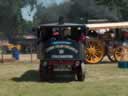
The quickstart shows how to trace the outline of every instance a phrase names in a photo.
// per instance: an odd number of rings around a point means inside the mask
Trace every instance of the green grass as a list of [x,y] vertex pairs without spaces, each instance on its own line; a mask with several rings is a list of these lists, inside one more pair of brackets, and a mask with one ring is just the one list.
[[38,65],[36,64],[20,64],[14,63],[16,64],[0,64],[0,96],[128,96],[128,69],[119,69],[116,64],[108,64],[90,65],[86,65],[87,72],[86,74],[86,78],[84,82],[73,81],[65,82],[51,82],[53,83],[47,82],[38,82],[39,78],[37,70],[38,70]]

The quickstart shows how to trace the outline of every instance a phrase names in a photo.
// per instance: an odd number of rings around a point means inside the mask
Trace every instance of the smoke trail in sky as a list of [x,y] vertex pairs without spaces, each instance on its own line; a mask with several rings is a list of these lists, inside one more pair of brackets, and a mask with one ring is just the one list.
[[[36,10],[31,11],[31,10],[30,6],[26,6],[28,7],[22,8],[21,12],[22,10],[22,15],[25,20],[32,21],[33,19],[34,13],[35,15]],[[51,4],[55,3],[59,4],[64,2],[64,0],[38,0],[38,3],[42,3],[43,5],[47,6]]]

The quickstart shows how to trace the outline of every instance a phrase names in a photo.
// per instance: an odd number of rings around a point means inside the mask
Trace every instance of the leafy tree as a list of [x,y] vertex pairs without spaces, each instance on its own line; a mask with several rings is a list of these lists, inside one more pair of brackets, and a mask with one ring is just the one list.
[[67,21],[71,22],[86,23],[88,19],[107,19],[113,21],[128,20],[128,1],[126,0],[94,0],[64,0],[69,2],[65,2],[62,4],[58,5],[55,3],[49,6],[45,6],[45,8],[42,4],[38,4],[37,7],[37,11],[34,17],[34,23],[36,24],[52,22],[57,21],[58,16],[65,16],[66,19],[67,17]]
[[116,16],[121,20],[128,20],[128,9],[127,11],[128,5],[128,1],[126,0],[96,0],[98,5],[103,5],[109,8],[109,9],[113,14],[114,12],[115,17]]
[[0,32],[4,32],[5,36],[9,36],[11,34],[15,33],[19,31],[22,31],[22,23],[24,23],[24,21],[21,14],[21,10],[22,8],[27,6],[31,6],[31,10],[32,9],[36,6],[36,0],[0,0],[0,23],[1,21],[0,26]]
[[34,23],[38,24],[42,23],[55,22],[56,22],[59,16],[66,16],[67,12],[68,14],[69,6],[70,6],[68,2],[67,4],[65,1],[65,3],[58,5],[55,3],[51,4],[53,5],[47,6],[47,7],[42,5],[42,4],[37,5],[37,11],[34,17]]

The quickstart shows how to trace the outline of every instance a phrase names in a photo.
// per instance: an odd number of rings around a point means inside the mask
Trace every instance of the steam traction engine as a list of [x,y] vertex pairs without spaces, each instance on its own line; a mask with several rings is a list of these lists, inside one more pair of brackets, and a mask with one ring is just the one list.
[[86,57],[85,59],[87,63],[95,64],[101,62],[104,57],[107,56],[110,61],[115,62],[120,60],[121,58],[121,54],[123,49],[123,45],[122,45],[124,41],[124,37],[126,41],[127,38],[128,40],[128,34],[127,30],[125,30],[124,31],[124,27],[125,29],[128,27],[128,23],[126,22],[121,22],[123,23],[119,22],[121,23],[108,23],[90,24],[86,24],[89,29],[86,34],[87,34],[86,39],[85,45],[86,47],[85,51],[86,53]]

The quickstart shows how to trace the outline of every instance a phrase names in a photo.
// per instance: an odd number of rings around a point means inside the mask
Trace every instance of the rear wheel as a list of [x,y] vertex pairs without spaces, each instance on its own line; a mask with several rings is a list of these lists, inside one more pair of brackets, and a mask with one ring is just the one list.
[[76,76],[77,74],[77,80],[80,81],[84,81],[85,77],[85,67],[83,62],[78,68],[77,71]]
[[85,56],[86,54],[85,60],[87,63],[94,64],[99,63],[103,58],[105,54],[105,50],[104,43],[100,41],[97,39],[89,39],[86,41],[85,48],[86,48],[85,51]]
[[117,61],[114,55],[115,49],[116,48],[109,48],[107,54],[108,59],[112,62],[116,62]]
[[123,46],[118,46],[115,48],[114,55],[116,60],[119,61],[122,59],[122,55],[124,48]]
[[47,81],[51,79],[51,72],[52,70],[49,71],[48,66],[43,66],[43,61],[41,59],[39,69],[40,81]]
[[39,73],[40,77],[40,81],[46,81],[47,79],[47,74],[46,76],[47,72],[47,69],[46,68],[41,65],[43,64],[40,64]]

